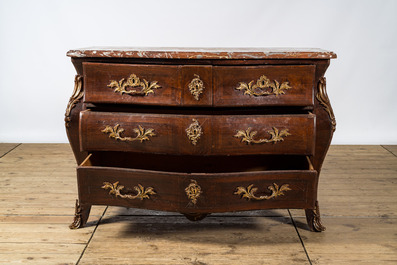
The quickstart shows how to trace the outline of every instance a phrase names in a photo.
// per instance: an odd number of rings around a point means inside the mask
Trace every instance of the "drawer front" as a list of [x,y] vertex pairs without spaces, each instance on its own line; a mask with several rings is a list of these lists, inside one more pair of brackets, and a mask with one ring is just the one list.
[[314,206],[315,197],[316,172],[311,170],[290,171],[273,171],[234,173],[189,174],[183,173],[150,171],[133,169],[101,167],[80,167],[78,169],[79,196],[82,203],[143,208],[157,210],[175,211],[183,213],[197,213],[220,212],[274,208],[309,208]]
[[313,105],[313,92],[315,69],[315,65],[306,65],[302,66],[272,66],[220,67],[213,67],[214,83],[214,106],[286,106],[309,106]]
[[178,202],[179,198],[174,191],[179,189],[177,189],[179,178],[174,175],[157,172],[119,168],[101,167],[80,167],[77,168],[79,196],[81,203],[88,203],[100,205],[110,205],[151,209],[158,209],[170,211],[178,211],[179,207]]
[[314,153],[315,129],[315,115],[310,114],[306,115],[255,115],[233,116],[222,116],[216,117],[213,126],[214,135],[212,153],[215,154],[304,154],[309,155]]
[[[81,113],[80,126],[80,144],[82,150],[97,151],[119,151],[138,152],[168,154],[208,154],[211,140],[210,134],[211,128],[211,121],[209,116],[200,116],[200,126],[195,126],[196,116],[182,115],[154,114],[118,113],[85,111]],[[186,133],[189,128],[193,136],[190,139]],[[203,137],[203,133],[209,134],[207,137]]]
[[314,154],[314,134],[315,115],[245,115],[241,116],[233,115],[212,116],[208,115],[188,115],[115,113],[86,111],[81,113],[80,126],[80,143],[82,151],[118,151],[143,152],[165,154],[220,155],[263,154]]
[[85,92],[84,101],[90,103],[107,103],[130,104],[167,105],[180,105],[181,99],[181,95],[179,73],[179,66],[147,65],[121,64],[89,63],[83,63],[84,83],[84,88]]
[[296,171],[290,170],[288,171],[266,171],[235,173],[228,173],[210,174],[206,176],[196,175],[184,178],[182,188],[199,185],[201,192],[194,205],[191,198],[182,195],[182,208],[179,212],[217,212],[280,208],[300,208],[313,207],[315,199],[313,197],[315,187],[316,175],[316,171],[306,170]]

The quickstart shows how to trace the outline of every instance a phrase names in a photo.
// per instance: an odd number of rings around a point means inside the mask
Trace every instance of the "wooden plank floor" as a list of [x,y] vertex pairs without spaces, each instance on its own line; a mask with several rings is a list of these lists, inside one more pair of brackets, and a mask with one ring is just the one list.
[[74,158],[68,144],[0,144],[0,252],[0,264],[188,264],[193,265],[218,264],[397,264],[397,146],[331,146],[321,174],[319,189],[319,199],[323,222],[327,229],[324,233],[308,232],[303,210],[280,210],[219,214],[214,214],[199,222],[193,223],[178,214],[113,207],[94,206],[89,221],[88,227],[76,230],[69,230],[68,226],[72,221],[77,193]]

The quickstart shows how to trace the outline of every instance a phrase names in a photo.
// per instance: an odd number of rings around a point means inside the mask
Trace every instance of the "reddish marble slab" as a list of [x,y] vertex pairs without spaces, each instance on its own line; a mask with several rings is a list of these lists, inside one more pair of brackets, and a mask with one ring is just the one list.
[[106,57],[129,58],[149,58],[172,59],[329,59],[336,58],[336,54],[331,51],[324,50],[316,48],[192,48],[160,47],[157,48],[153,47],[88,47],[90,48],[85,48],[67,51],[67,56],[72,57]]

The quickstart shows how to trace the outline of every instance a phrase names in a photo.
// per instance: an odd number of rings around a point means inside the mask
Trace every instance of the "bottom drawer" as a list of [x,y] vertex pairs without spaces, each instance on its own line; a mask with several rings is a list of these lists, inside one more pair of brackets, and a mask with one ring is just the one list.
[[304,156],[254,156],[210,157],[168,156],[98,152],[90,155],[77,169],[78,176],[79,196],[81,203],[101,205],[110,205],[189,213],[207,213],[276,208],[312,208],[316,199],[315,190],[317,183],[317,173],[312,167],[308,158]]

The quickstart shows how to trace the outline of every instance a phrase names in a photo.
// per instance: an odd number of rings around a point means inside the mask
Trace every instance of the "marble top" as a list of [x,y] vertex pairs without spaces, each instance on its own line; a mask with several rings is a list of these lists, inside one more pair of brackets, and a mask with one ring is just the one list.
[[72,57],[86,57],[90,58],[97,57],[135,58],[149,58],[172,59],[329,59],[336,58],[336,54],[331,51],[324,50],[316,48],[195,48],[159,47],[89,47],[86,48],[71,50],[67,52],[67,56]]

